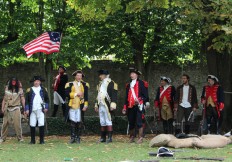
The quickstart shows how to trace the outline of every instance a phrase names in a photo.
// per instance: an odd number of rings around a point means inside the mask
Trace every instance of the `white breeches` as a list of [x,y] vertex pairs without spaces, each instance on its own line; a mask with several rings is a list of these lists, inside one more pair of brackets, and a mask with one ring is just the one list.
[[59,105],[60,103],[63,104],[64,104],[64,100],[62,98],[59,94],[59,92],[58,94],[55,90],[54,92],[54,101],[53,101],[55,105]]
[[69,112],[69,117],[71,121],[76,122],[81,122],[81,112],[80,108],[76,109],[70,109]]
[[43,111],[42,113],[42,109],[37,110],[33,111],[32,111],[30,115],[30,125],[31,127],[35,127],[38,120],[38,126],[41,127],[39,126],[44,126],[45,119],[43,118],[45,117]]
[[112,126],[112,121],[110,120],[109,119],[107,108],[104,104],[100,103],[99,106],[99,110],[100,124],[102,126]]

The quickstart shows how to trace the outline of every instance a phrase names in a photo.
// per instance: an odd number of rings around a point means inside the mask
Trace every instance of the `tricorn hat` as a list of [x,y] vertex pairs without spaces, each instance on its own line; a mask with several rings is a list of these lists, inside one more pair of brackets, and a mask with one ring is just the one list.
[[107,70],[102,69],[98,71],[99,75],[103,75],[101,74],[105,75],[109,75],[109,71]]
[[40,80],[42,83],[42,81],[46,81],[40,76],[33,76],[33,78],[29,81],[31,82],[35,82],[33,81]]
[[138,75],[142,75],[142,72],[137,69],[133,67],[130,67],[129,69],[131,74],[132,72],[136,73]]
[[160,79],[160,81],[163,80],[167,82],[167,83],[171,83],[171,79],[167,77],[163,76],[161,76]]
[[76,76],[77,72],[78,73],[82,74],[82,77],[85,77],[84,72],[83,74],[82,70],[77,70],[71,74],[73,75],[71,76]]
[[60,67],[61,68],[65,71],[66,71],[66,67],[62,65],[59,65],[58,69],[58,71]]
[[214,80],[215,82],[219,82],[218,78],[216,76],[212,75],[208,75],[207,78],[207,80],[210,79]]
[[158,150],[157,157],[173,157],[174,152],[173,152],[170,150],[164,147],[160,147]]

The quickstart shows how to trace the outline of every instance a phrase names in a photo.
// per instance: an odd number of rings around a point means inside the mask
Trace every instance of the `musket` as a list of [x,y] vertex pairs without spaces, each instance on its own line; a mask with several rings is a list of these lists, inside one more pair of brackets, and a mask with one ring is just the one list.
[[199,130],[200,134],[199,133],[200,136],[203,135],[204,131],[203,133],[204,128],[205,116],[205,104],[203,104],[202,115],[202,119],[200,123],[200,132]]
[[174,158],[177,159],[190,160],[204,160],[217,161],[224,161],[224,158],[217,158],[203,157],[185,157],[181,158]]
[[50,133],[48,131],[47,116],[47,113],[44,112],[45,108],[45,103],[43,103],[45,102],[41,103],[42,111],[45,115],[45,122],[44,120],[45,124],[45,128],[46,134]]
[[68,105],[68,98],[67,96],[64,103],[65,105],[65,111],[64,120],[66,124],[68,121],[69,115],[69,111],[70,107]]
[[191,111],[190,115],[189,116],[187,121],[190,121],[193,117],[194,115],[194,111]]
[[[147,120],[145,115],[144,114],[144,118],[152,134],[154,134],[154,133],[150,125]],[[144,110],[145,112],[145,109]]]

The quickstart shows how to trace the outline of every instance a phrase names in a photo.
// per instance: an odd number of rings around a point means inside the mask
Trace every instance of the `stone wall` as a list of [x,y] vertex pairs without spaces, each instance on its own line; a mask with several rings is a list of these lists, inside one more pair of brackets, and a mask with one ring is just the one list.
[[[118,108],[115,115],[121,115],[121,108],[122,110],[125,94],[125,85],[128,80],[129,82],[129,73],[128,66],[124,64],[112,62],[113,61],[94,61],[91,63],[92,67],[91,69],[87,68],[83,69],[86,76],[84,79],[85,81],[89,82],[90,86],[89,95],[89,109],[86,113],[86,115],[98,115],[94,111],[93,106],[94,108],[94,104],[96,97],[96,85],[98,84],[99,80],[97,71],[100,69],[105,69],[109,70],[111,78],[117,83],[119,88],[118,95]],[[181,83],[180,79],[182,72],[189,74],[191,79],[191,83],[196,86],[198,96],[200,96],[201,91],[202,87],[206,82],[207,71],[206,68],[200,68],[200,66],[195,64],[186,66],[182,68],[176,65],[154,64],[151,68],[149,78],[148,80],[149,84],[149,93],[151,105],[153,108],[153,101],[155,97],[157,87],[159,86],[159,82],[160,76],[167,76],[172,79],[172,83],[175,87]],[[0,96],[0,100],[3,96],[4,92],[4,87],[9,77],[14,76],[18,77],[21,81],[23,85],[24,90],[25,90],[32,85],[29,81],[34,75],[38,75],[38,71],[39,64],[30,62],[30,63],[15,64],[8,67],[2,67],[0,70],[0,77],[1,75],[0,84],[1,90]],[[69,76],[69,81],[73,81],[73,77],[70,75],[77,69],[74,67],[68,67],[67,72]],[[152,116],[154,112],[150,109],[147,114]],[[57,72],[56,68],[52,73],[55,76]],[[49,114],[50,115],[52,111],[50,111]],[[52,107],[50,110],[54,109]],[[61,111],[58,112],[61,113]]]

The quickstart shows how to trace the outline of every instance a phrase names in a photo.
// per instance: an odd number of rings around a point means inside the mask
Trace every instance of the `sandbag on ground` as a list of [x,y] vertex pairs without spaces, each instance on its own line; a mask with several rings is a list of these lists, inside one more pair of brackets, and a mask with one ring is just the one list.
[[215,148],[220,148],[225,147],[228,143],[228,139],[223,138],[219,138],[215,137],[217,138],[209,137],[211,138],[206,138],[201,140],[193,141],[193,146],[199,148],[208,148],[206,149]]
[[192,138],[178,139],[173,139],[169,141],[167,145],[168,147],[179,148],[192,148],[193,146],[193,142],[199,141],[200,139],[196,137],[190,137]]
[[231,139],[227,137],[221,135],[217,135],[209,134],[207,135],[202,135],[201,137],[202,139],[213,138],[220,139],[224,140],[222,139],[227,140],[227,144],[230,144],[231,143]]
[[158,135],[151,140],[149,144],[149,147],[157,147],[166,146],[168,142],[174,139],[175,139],[177,138],[173,135],[169,134],[160,134]]

